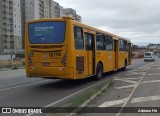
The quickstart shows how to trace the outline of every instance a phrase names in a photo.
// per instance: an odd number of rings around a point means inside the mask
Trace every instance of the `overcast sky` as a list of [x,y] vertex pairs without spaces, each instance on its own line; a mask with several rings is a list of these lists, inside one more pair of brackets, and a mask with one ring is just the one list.
[[78,15],[82,16],[82,21],[83,23],[103,30],[128,38],[132,41],[133,44],[142,45],[146,45],[149,43],[159,43],[160,45],[160,0],[54,0],[57,2],[62,6],[65,8],[72,8],[76,10]]

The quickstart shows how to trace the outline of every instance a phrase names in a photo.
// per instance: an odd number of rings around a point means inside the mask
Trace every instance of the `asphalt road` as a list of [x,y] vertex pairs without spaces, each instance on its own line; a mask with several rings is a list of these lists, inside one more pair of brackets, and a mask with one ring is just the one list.
[[[32,78],[26,78],[24,69],[19,69],[21,70],[1,71],[0,74],[0,107],[37,107],[54,106],[73,95],[74,93],[79,92],[79,91],[95,84],[98,82],[91,78],[87,78],[87,79],[73,81],[71,80],[52,79]],[[111,78],[115,77],[119,77],[121,75],[125,76],[124,75],[125,72],[130,71],[131,71],[137,68],[145,65],[149,63],[147,63],[143,62],[143,59],[134,59],[131,66],[128,66],[127,71],[123,72],[124,71],[122,71],[113,72],[105,74],[104,78],[100,81]]]
[[[114,77],[114,83],[115,81],[113,88],[110,88],[103,93],[98,97],[91,102],[88,106],[89,107],[109,108],[121,107],[122,108],[115,113],[107,113],[105,112],[96,114],[94,113],[87,113],[82,115],[89,116],[107,116],[155,116],[159,116],[160,114],[155,112],[157,111],[160,112],[160,107],[159,109],[160,103],[160,59],[156,58],[156,62],[148,62],[141,66],[134,69],[131,68],[131,69],[127,71],[123,74],[116,77]],[[125,111],[129,110],[127,111],[133,113],[125,113],[121,112],[126,108],[130,108]],[[132,64],[136,66],[136,62]],[[138,108],[135,111],[134,108]],[[136,112],[131,112],[134,111]]]

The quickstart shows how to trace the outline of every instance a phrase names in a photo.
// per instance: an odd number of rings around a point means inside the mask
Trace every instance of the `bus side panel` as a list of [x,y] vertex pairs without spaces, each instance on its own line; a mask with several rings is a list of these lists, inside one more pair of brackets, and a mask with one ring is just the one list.
[[66,19],[67,28],[66,29],[66,42],[68,46],[67,53],[67,65],[65,65],[69,68],[73,68],[74,69],[69,71],[69,70],[66,71],[66,75],[70,75],[73,74],[73,76],[69,78],[75,79],[76,77],[76,66],[75,68],[76,64],[76,58],[74,57],[76,54],[74,47],[74,32],[73,27],[74,29],[73,25],[72,20]]
[[119,58],[118,63],[118,68],[120,68],[124,67],[125,59],[127,59],[127,52],[123,51],[119,51],[119,56],[118,60]]
[[75,61],[75,65],[76,79],[80,79],[85,78],[85,75],[86,77],[85,71],[87,71],[87,67],[86,62],[85,54],[84,50],[80,51],[82,50],[76,50]]
[[[70,30],[74,31],[72,33],[73,40],[72,38],[73,41],[71,42],[73,43],[72,46],[73,44],[72,48],[74,52],[73,56],[69,56],[73,59],[75,59],[70,61],[74,64],[74,73],[75,71],[74,75],[74,79],[81,79],[86,77],[85,71],[87,70],[86,59],[85,55],[85,51],[86,50],[82,49],[79,50],[75,48],[75,43],[74,32],[75,34],[74,29],[76,27],[80,27],[82,29],[82,33],[80,34],[83,34],[83,27],[77,23],[76,22],[72,23],[72,29]],[[83,38],[84,40],[84,37]]]
[[113,41],[116,43],[114,44],[115,50],[115,69],[119,69],[119,58],[120,60],[119,55],[119,47],[118,40]]
[[113,70],[116,69],[116,56],[115,51],[112,52],[113,64]]
[[131,47],[131,43],[128,43],[128,65],[131,65],[132,54]]
[[29,43],[28,38],[28,23],[26,23],[25,26],[26,30],[25,31],[25,64],[26,72],[26,76],[29,77],[29,73],[28,66],[29,68],[28,55],[28,47]]
[[106,72],[114,70],[115,60],[115,55],[113,54],[116,54],[112,51],[106,51],[106,56],[107,54],[105,65],[106,68],[105,71]]
[[[96,63],[95,68],[97,68],[98,63],[101,62],[103,67],[103,72],[106,72],[107,70],[107,66],[106,68],[107,64],[106,66],[107,61],[106,58],[107,60],[106,52],[103,50],[97,50],[96,53]],[[95,70],[96,72],[96,69]]]

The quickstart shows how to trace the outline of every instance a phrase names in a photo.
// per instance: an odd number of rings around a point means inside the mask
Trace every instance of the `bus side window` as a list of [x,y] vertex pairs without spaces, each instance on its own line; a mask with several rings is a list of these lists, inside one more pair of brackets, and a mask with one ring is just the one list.
[[93,50],[94,48],[93,39],[94,39],[93,35],[86,33],[85,34],[86,46],[86,50]]
[[84,49],[84,44],[83,33],[82,28],[78,27],[74,27],[74,35],[75,45],[75,49],[79,49],[80,50]]
[[127,41],[124,41],[124,51],[127,51]]
[[111,36],[106,36],[106,41],[105,39],[106,45],[105,46],[106,50],[112,51],[113,49],[113,40]]
[[103,34],[97,33],[96,36],[96,46],[97,50],[105,50],[105,36]]
[[119,42],[119,50],[122,51],[127,51],[127,41],[120,39]]

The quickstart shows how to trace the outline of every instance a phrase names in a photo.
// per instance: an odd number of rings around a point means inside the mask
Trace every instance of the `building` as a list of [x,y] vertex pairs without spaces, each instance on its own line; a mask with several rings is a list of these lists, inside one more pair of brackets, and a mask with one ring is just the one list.
[[81,22],[82,21],[81,16],[77,15],[76,10],[75,10],[71,8],[66,8],[64,9],[63,10],[63,16],[70,16],[76,20],[77,21]]
[[25,6],[24,4],[25,8],[25,16],[24,17],[25,21],[27,21],[35,19],[39,19],[44,18],[44,1],[42,0],[25,0],[25,4],[24,2]]
[[62,16],[63,14],[63,7],[59,5],[60,4],[52,0],[44,0],[44,18],[58,18]]
[[75,10],[71,8],[64,8],[63,11],[63,16],[70,16],[75,19],[76,19],[76,10]]
[[56,18],[60,17],[60,10],[59,3],[56,2],[51,0],[51,5],[50,10],[51,14],[50,17],[52,17]]
[[21,21],[21,0],[1,0],[0,3],[0,35],[0,54],[8,54],[22,52],[22,40]]
[[63,7],[62,6],[58,6],[60,7],[60,17],[64,16],[63,15]]
[[44,0],[44,17],[46,18],[50,18],[51,13],[50,12],[51,4],[51,0]]
[[67,8],[65,9],[56,2],[52,0],[0,0],[0,44],[0,54],[6,53],[7,54],[22,52],[23,52],[24,46],[25,25],[25,22],[31,20],[39,19],[44,18],[58,18],[64,16],[70,16],[74,18],[76,20],[81,22],[81,16],[77,15],[75,10],[71,8]]

